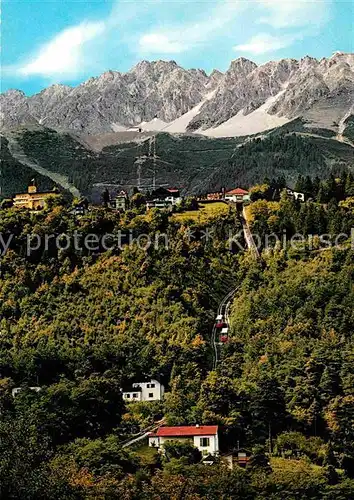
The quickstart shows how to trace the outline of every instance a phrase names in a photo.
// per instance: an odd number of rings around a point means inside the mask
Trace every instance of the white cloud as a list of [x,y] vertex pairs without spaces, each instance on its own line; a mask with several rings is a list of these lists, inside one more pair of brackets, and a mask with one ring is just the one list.
[[39,50],[28,62],[17,68],[17,73],[23,76],[40,75],[47,78],[58,77],[68,77],[76,75],[80,72],[80,67],[82,54],[85,44],[102,34],[105,30],[105,26],[104,22],[84,22],[79,25],[68,28],[64,30],[43,46]]
[[232,49],[239,52],[245,52],[251,54],[258,55],[263,54],[269,52],[274,52],[283,48],[290,46],[297,38],[301,38],[301,35],[291,35],[275,36],[265,33],[260,33],[252,38],[244,44],[237,45]]
[[155,53],[170,53],[170,54],[182,52],[186,47],[181,43],[176,40],[169,39],[166,35],[162,34],[155,33],[151,33],[142,36],[139,41],[140,52]]
[[[256,0],[252,1],[238,0],[199,0],[198,7],[193,9],[191,0],[180,0],[173,3],[173,8],[169,7],[167,0],[139,0],[139,2],[125,2],[114,0],[111,11],[105,18],[69,27],[56,35],[21,63],[2,68],[3,72],[24,77],[36,75],[55,81],[65,81],[105,69],[112,62],[111,55],[120,49],[126,52],[127,58],[135,51],[138,56],[178,54],[193,49],[200,51],[202,46],[211,43],[216,46],[220,40],[225,49],[225,41],[234,38],[235,50],[252,54],[261,54],[278,50],[292,44],[296,39],[316,35],[323,24],[328,18],[331,0]],[[253,34],[256,24],[266,24],[272,27],[271,34],[260,32],[245,42],[239,39],[240,33],[239,26],[242,25],[242,32]],[[184,10],[183,3],[190,8],[191,14],[183,17],[188,20],[182,23],[172,20]],[[146,18],[151,30],[140,33],[141,20]],[[156,19],[157,25],[151,24],[152,19]],[[168,25],[168,18],[172,24]],[[296,29],[296,36],[292,33]]]
[[[249,20],[242,18],[242,24],[244,31],[249,24],[250,31],[256,24],[267,24],[276,30],[276,34],[259,33],[245,43],[237,45],[233,49],[254,54],[260,54],[278,50],[290,46],[295,40],[317,34],[319,29],[329,18],[331,0],[257,0],[253,1],[229,0],[215,0],[212,4],[208,2],[201,2],[203,14],[198,22],[177,25],[173,25],[168,28],[158,29],[153,29],[150,33],[144,34],[140,37],[139,46],[140,52],[156,54],[161,53],[174,53],[186,51],[196,47],[200,44],[219,37],[226,36],[225,29],[229,29],[233,24],[237,27],[238,15],[245,12],[249,13]],[[297,34],[289,33],[291,28],[297,28]]]
[[309,26],[316,27],[321,25],[328,20],[331,2],[331,0],[257,0],[258,5],[263,9],[263,15],[258,22],[270,25],[275,28],[280,28],[297,27],[309,25]]
[[317,36],[319,29],[329,18],[331,0],[256,0],[257,4],[260,9],[260,16],[257,22],[259,24],[267,24],[277,31],[275,35],[263,32],[256,35],[246,42],[233,47],[234,51],[244,52],[255,55],[259,55],[270,52],[275,52],[291,45],[297,40],[301,40],[306,36]]
[[[231,25],[235,20],[238,14],[241,10],[246,8],[246,3],[239,0],[219,0],[213,3],[213,8],[208,8],[211,2],[205,2],[206,7],[201,9],[205,12],[199,21],[178,25],[173,25],[167,28],[146,33],[140,36],[139,43],[140,52],[151,53],[176,53],[188,50],[222,33],[226,25]],[[199,5],[203,5],[202,0]]]

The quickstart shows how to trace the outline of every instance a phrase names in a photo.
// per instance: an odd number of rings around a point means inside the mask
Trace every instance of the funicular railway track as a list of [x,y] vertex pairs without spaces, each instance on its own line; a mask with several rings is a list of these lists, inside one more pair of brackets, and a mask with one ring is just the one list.
[[[236,287],[231,290],[224,296],[219,305],[215,322],[213,326],[212,334],[211,338],[213,354],[213,370],[215,370],[219,361],[219,346],[228,340],[230,325],[229,312],[231,303],[239,287]],[[260,258],[260,254],[247,221],[244,206],[242,212],[239,216],[242,224],[246,244],[248,249],[256,260]],[[236,206],[232,202],[228,202],[232,206]]]
[[238,288],[235,288],[230,291],[222,300],[219,305],[217,313],[216,321],[213,327],[212,334],[213,360],[213,370],[215,370],[217,366],[219,360],[219,356],[218,347],[220,343],[220,334],[222,334],[222,338],[227,338],[230,326],[229,319],[229,310],[231,302]]

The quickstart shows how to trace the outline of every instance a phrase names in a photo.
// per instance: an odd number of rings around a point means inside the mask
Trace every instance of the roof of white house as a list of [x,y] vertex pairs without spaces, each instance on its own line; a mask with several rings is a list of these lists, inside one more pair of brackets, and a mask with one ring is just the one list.
[[245,195],[249,194],[249,192],[245,190],[240,188],[235,188],[237,189],[234,189],[225,193],[227,195]]
[[216,435],[218,432],[218,425],[201,425],[199,426],[187,426],[161,427],[155,432],[150,433],[149,436],[166,437],[191,436],[197,436]]

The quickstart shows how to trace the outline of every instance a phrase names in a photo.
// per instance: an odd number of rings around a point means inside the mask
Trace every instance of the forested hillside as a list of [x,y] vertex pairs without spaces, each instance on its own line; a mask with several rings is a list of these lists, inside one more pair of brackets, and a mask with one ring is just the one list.
[[[226,162],[240,141],[239,139],[222,139],[210,140],[203,137],[198,138],[187,136],[181,136],[175,137],[168,134],[158,134],[155,139],[156,145],[152,144],[153,136],[149,139],[132,142],[123,142],[117,145],[105,147],[101,152],[95,152],[86,148],[68,134],[62,134],[49,130],[41,131],[27,131],[19,135],[19,141],[26,154],[51,170],[66,175],[75,186],[84,194],[95,201],[99,201],[95,185],[103,183],[130,190],[138,184],[138,170],[140,170],[141,185],[151,187],[155,168],[157,185],[166,183],[171,186],[178,186],[185,193],[193,191],[202,191],[206,187],[205,183],[210,174]],[[154,168],[153,150],[157,156]],[[136,163],[137,158],[142,158],[141,164]]]
[[[206,224],[172,218],[167,213],[151,211],[146,215],[135,208],[122,215],[97,208],[78,218],[58,200],[51,202],[47,209],[37,214],[11,209],[0,211],[0,231],[5,239],[14,234],[7,253],[1,257],[0,304],[0,497],[15,499],[194,499],[349,499],[354,493],[353,405],[354,389],[353,356],[353,252],[349,247],[320,253],[277,250],[265,253],[259,263],[228,242],[229,235],[238,233],[242,224],[232,210],[208,223],[212,238],[205,239]],[[238,467],[231,471],[221,464],[202,466],[191,447],[171,447],[164,459],[141,448],[122,449],[124,441],[162,416],[169,425],[219,423],[221,452],[242,447],[248,449],[252,459],[245,470]],[[47,247],[34,244],[32,234],[56,236],[62,248],[66,237],[111,234],[114,240],[120,230],[132,235],[167,236],[169,244],[140,248],[137,241],[105,251],[101,244],[94,250],[81,246],[58,250],[55,237]],[[230,341],[220,348],[220,362],[213,372],[210,334],[219,300],[235,285],[239,287],[232,309]],[[164,402],[124,404],[119,388],[144,377],[157,377],[167,386]],[[17,386],[23,388],[14,399],[11,392]],[[34,250],[28,253],[28,236]],[[39,393],[28,387],[40,387]]]
[[345,125],[344,134],[350,141],[353,141],[354,139],[354,115],[350,115],[345,121]]
[[251,196],[255,201],[246,208],[247,217],[251,225],[253,233],[259,237],[262,247],[266,246],[267,242],[267,235],[274,235],[268,239],[269,246],[275,246],[275,235],[281,242],[285,236],[288,242],[297,235],[306,247],[310,245],[318,249],[342,243],[350,237],[354,222],[354,175],[342,173],[341,177],[334,178],[333,176],[323,181],[316,177],[313,181],[308,177],[299,177],[296,183],[296,189],[305,194],[308,199],[307,203],[301,203],[290,198],[283,192],[279,201],[272,201],[272,186],[265,184],[253,187]]
[[[140,182],[142,187],[151,188],[155,171],[157,185],[177,186],[186,194],[200,194],[226,187],[231,189],[238,185],[246,187],[269,178],[284,176],[288,185],[293,187],[299,174],[323,177],[353,168],[353,149],[350,145],[331,139],[332,131],[306,128],[300,119],[258,137],[208,138],[196,135],[158,133],[148,138],[144,135],[131,141],[104,147],[102,151],[94,151],[71,135],[44,128],[13,132],[28,158],[35,160],[46,169],[66,176],[70,182],[93,201],[99,202],[103,184],[119,189],[124,188],[130,190]],[[22,189],[21,173],[23,169],[17,162],[10,158],[5,143],[2,152],[3,162],[6,167],[3,171],[3,196],[10,196],[13,190]],[[13,173],[18,171],[19,179]]]
[[255,184],[267,178],[272,179],[283,176],[288,186],[294,186],[299,175],[323,178],[327,177],[329,173],[337,174],[346,169],[353,169],[353,148],[347,145],[331,139],[303,136],[293,133],[289,134],[276,132],[264,138],[256,138],[238,148],[229,160],[227,165],[213,173],[209,182],[213,185],[243,185],[247,186]]
[[[243,420],[242,433],[250,432],[250,436],[263,433],[264,440],[270,432],[295,431],[321,439],[332,447],[332,451],[339,460],[353,459],[353,436],[351,432],[353,393],[353,343],[352,332],[354,327],[353,308],[354,290],[352,285],[353,273],[353,252],[349,250],[328,250],[313,258],[294,259],[281,252],[270,253],[265,260],[265,268],[254,266],[247,269],[239,294],[233,306],[232,322],[233,340],[220,368],[220,372],[229,377],[230,371],[238,374],[236,390],[248,416]],[[248,403],[241,396],[254,389],[258,395],[257,401]],[[253,430],[252,425],[257,425],[257,432]]]

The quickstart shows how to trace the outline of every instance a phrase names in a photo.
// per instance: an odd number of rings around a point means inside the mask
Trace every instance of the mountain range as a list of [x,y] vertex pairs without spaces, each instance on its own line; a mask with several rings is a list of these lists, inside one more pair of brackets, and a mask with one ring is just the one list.
[[335,53],[332,57],[319,60],[309,57],[300,60],[286,59],[259,65],[244,58],[234,60],[224,74],[215,69],[209,76],[202,70],[185,70],[172,61],[141,62],[126,74],[109,71],[74,88],[62,85],[54,85],[31,97],[18,90],[11,90],[0,95],[1,161],[0,194],[3,198],[25,189],[29,180],[35,175],[44,190],[54,185],[71,196],[85,195],[93,201],[99,201],[103,189],[107,188],[113,193],[121,189],[131,189],[135,186],[148,190],[158,185],[175,185],[185,194],[193,194],[240,185],[245,187],[268,178],[284,176],[289,186],[293,186],[299,174],[323,177],[354,167],[354,54]]
[[39,124],[57,130],[66,130],[90,134],[125,131],[137,126],[143,130],[164,131],[173,133],[196,132],[211,136],[236,136],[253,134],[282,125],[297,117],[302,117],[313,126],[335,130],[351,110],[354,100],[354,54],[338,53],[331,57],[318,60],[308,56],[300,60],[284,59],[257,66],[254,62],[244,58],[235,59],[225,73],[215,70],[209,75],[201,69],[184,69],[172,61],[141,62],[128,72],[107,71],[97,78],[92,78],[74,88],[64,85],[52,85],[39,93],[29,97],[19,90],[10,90],[0,95],[0,126],[3,130],[29,125]]

